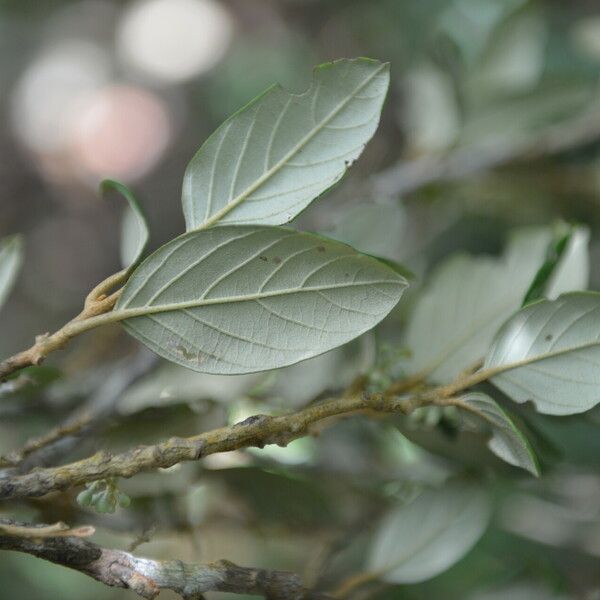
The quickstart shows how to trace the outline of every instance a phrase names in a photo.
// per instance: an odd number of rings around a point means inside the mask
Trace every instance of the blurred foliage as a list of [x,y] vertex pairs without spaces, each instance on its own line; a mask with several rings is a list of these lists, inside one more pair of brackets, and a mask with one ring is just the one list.
[[[550,128],[598,115],[600,48],[600,6],[591,0],[223,0],[234,33],[222,58],[211,68],[179,83],[155,80],[124,61],[117,42],[123,14],[144,2],[100,0],[0,1],[0,237],[20,231],[27,247],[24,269],[0,318],[0,355],[9,354],[71,317],[92,285],[119,268],[119,207],[97,197],[97,182],[115,173],[93,170],[120,168],[149,215],[153,247],[183,230],[179,199],[182,173],[195,150],[224,118],[276,80],[295,91],[305,90],[312,64],[344,56],[368,56],[392,62],[392,85],[378,134],[343,182],[299,217],[297,226],[336,237],[385,258],[401,261],[417,274],[406,299],[383,326],[349,346],[279,372],[247,377],[214,378],[160,364],[123,394],[96,437],[71,448],[69,460],[106,446],[112,450],[210,429],[261,412],[280,413],[340,390],[365,371],[374,387],[406,372],[410,351],[398,342],[421,286],[439,263],[456,252],[499,255],[511,229],[517,226],[581,222],[590,228],[591,289],[600,284],[599,249],[600,139],[589,139],[563,151],[506,161],[500,168],[418,186],[405,194],[378,194],[372,184],[393,165],[472,148],[475,162],[486,148],[513,147]],[[151,527],[155,532],[137,553],[193,561],[225,558],[242,564],[293,570],[326,588],[365,568],[376,527],[385,513],[412,498],[417,490],[466,472],[479,474],[493,491],[494,511],[488,532],[455,566],[430,580],[412,585],[372,585],[370,599],[596,599],[600,593],[600,510],[599,409],[568,417],[542,416],[503,397],[532,443],[543,467],[540,481],[499,462],[487,449],[480,431],[464,431],[450,413],[429,412],[416,419],[370,420],[359,417],[345,420],[322,435],[281,448],[235,452],[118,482],[132,505],[106,517],[76,505],[77,490],[23,505],[1,504],[0,512],[34,520],[94,523],[101,532],[97,541],[123,548]],[[118,359],[134,357],[138,347],[119,332],[111,330],[88,334],[46,366],[28,371],[0,387],[0,455],[62,421],[109,377]],[[0,554],[0,598],[126,599],[131,593],[106,588],[87,578],[28,556]],[[120,138],[124,122],[118,107],[104,134],[89,138],[91,123],[73,120],[81,108],[66,101],[77,92],[79,100],[116,84],[146,94],[146,128],[166,137],[163,146],[135,130]],[[75,54],[37,81],[43,61],[65,42],[86,42],[91,53]],[[57,137],[32,146],[31,123],[48,124]],[[108,160],[123,150],[122,164]]]

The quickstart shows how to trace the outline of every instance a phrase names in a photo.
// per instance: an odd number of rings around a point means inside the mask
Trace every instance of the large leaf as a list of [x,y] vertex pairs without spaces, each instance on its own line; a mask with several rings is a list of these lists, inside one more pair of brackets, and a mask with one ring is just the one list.
[[282,224],[290,221],[314,199],[340,179],[350,164],[359,156],[376,129],[389,81],[389,65],[362,58],[324,64],[315,69],[313,84],[308,91],[300,95],[290,94],[278,86],[272,87],[222,124],[199,150],[188,166],[184,179],[182,200],[187,230],[205,228],[215,224]]
[[548,414],[563,415],[582,412],[595,406],[600,400],[600,294],[591,292],[565,294],[554,301],[542,301],[528,306],[517,313],[501,328],[485,360],[484,369],[495,369],[499,373],[491,380],[516,402],[533,401],[540,412]]
[[380,525],[370,554],[369,571],[379,574],[381,579],[391,583],[415,583],[434,577],[454,564],[468,552],[486,530],[490,514],[490,504],[486,494],[479,486],[458,482],[452,482],[439,489],[427,489],[410,503],[390,512]]
[[199,371],[223,374],[238,374],[281,367],[312,357],[349,341],[376,325],[397,303],[407,282],[385,264],[358,253],[349,246],[314,235],[283,228],[252,226],[225,226],[186,234],[163,246],[141,264],[128,281],[116,308],[115,319],[123,319],[127,330],[157,353],[174,362]]
[[523,434],[515,425],[508,414],[491,397],[482,393],[474,392],[461,397],[458,401],[457,405],[471,412],[488,423],[492,430],[492,436],[488,442],[488,446],[492,452],[509,464],[523,468],[535,475],[539,475],[539,467],[531,446]]
[[21,266],[23,257],[23,244],[21,236],[15,235],[0,240],[0,307],[4,303],[14,284],[14,282]]
[[128,187],[121,183],[113,180],[105,180],[101,182],[101,190],[105,193],[109,191],[115,191],[122,195],[126,200],[128,204],[128,210],[125,212],[122,223],[121,242],[121,260],[124,268],[131,270],[140,262],[149,240],[149,230],[146,218],[136,198]]
[[[412,351],[411,371],[425,373],[430,379],[442,383],[447,382],[485,355],[495,334],[504,321],[521,306],[522,300],[538,269],[545,259],[547,246],[552,238],[550,229],[524,229],[513,238],[502,258],[459,256],[451,257],[435,272],[428,287],[418,303],[408,327],[407,342]],[[576,230],[560,263],[555,269],[547,291],[552,295],[571,290],[587,282],[588,261],[587,252],[587,230]]]

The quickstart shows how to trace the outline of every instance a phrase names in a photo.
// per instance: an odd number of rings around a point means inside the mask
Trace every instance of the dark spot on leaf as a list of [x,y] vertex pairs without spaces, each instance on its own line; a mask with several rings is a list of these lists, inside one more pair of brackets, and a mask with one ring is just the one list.
[[551,341],[553,339],[553,335],[552,334],[548,334],[545,336],[545,340],[547,341]]
[[185,347],[181,345],[176,345],[175,349],[181,356],[187,360],[191,360],[195,358],[195,356],[193,352],[188,351]]
[[326,250],[324,246],[318,246],[317,249],[318,252],[325,252],[325,250]]
[[344,277],[348,277],[351,275],[348,273],[344,273]]
[[266,256],[262,255],[258,257],[260,258],[259,259],[265,262],[269,261],[268,260],[268,258]]
[[276,256],[277,257],[274,257],[273,261],[275,264],[279,264],[283,261],[282,260],[280,257]]

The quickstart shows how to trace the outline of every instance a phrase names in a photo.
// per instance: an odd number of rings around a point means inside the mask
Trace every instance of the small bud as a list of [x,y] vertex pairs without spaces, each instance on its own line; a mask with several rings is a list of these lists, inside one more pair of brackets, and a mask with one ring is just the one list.
[[87,488],[78,494],[77,498],[77,502],[80,506],[85,507],[89,507],[92,503],[92,499],[94,494],[92,488]]
[[118,504],[121,508],[126,508],[130,506],[131,502],[131,501],[130,497],[126,494],[122,492],[119,492],[117,496],[117,500]]

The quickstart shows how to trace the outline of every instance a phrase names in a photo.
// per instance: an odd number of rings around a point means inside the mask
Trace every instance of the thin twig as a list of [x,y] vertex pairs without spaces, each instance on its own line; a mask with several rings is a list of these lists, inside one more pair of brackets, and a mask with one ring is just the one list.
[[107,419],[114,415],[119,399],[128,388],[146,374],[156,365],[158,360],[156,355],[143,350],[134,357],[129,357],[111,365],[111,376],[99,386],[86,402],[76,408],[65,421],[41,436],[30,440],[20,450],[15,450],[4,456],[0,456],[0,467],[19,467],[19,471],[23,472],[37,466],[47,466],[55,463],[83,440],[88,441],[90,433],[94,433],[107,423]]
[[83,526],[75,528],[71,528],[63,522],[58,522],[51,525],[46,525],[42,526],[38,525],[33,526],[29,525],[17,524],[0,520],[0,536],[11,536],[24,538],[39,539],[63,537],[89,537],[95,533],[95,528],[92,526]]
[[208,455],[250,447],[263,447],[270,444],[286,445],[297,438],[310,435],[315,424],[340,415],[348,415],[361,411],[369,411],[407,414],[424,405],[435,404],[453,396],[458,392],[486,380],[497,373],[497,369],[487,369],[459,379],[448,385],[402,397],[390,397],[384,393],[362,393],[330,399],[287,415],[279,416],[257,415],[231,426],[221,428],[187,438],[172,438],[165,442],[148,446],[140,446],[116,455],[103,451],[80,461],[53,468],[37,469],[23,475],[6,475],[0,478],[0,498],[37,497],[52,491],[61,490],[98,480],[114,477],[130,477],[142,471],[170,467],[181,462],[197,460]]
[[342,582],[332,594],[334,598],[342,600],[348,597],[352,592],[361,587],[376,580],[381,576],[381,572],[373,571],[365,571],[353,575]]
[[28,457],[35,452],[39,451],[52,445],[58,441],[68,436],[76,435],[90,423],[90,414],[84,414],[76,420],[70,420],[58,426],[53,428],[41,436],[28,440],[24,446],[19,450],[11,452],[5,456],[0,456],[0,467],[16,467]]
[[241,567],[227,561],[204,564],[187,564],[177,560],[163,561],[137,557],[128,552],[116,549],[106,549],[80,537],[63,537],[36,535],[36,529],[41,532],[49,526],[22,524],[0,520],[0,527],[14,527],[28,532],[28,536],[6,535],[0,528],[0,549],[23,552],[81,572],[108,586],[130,589],[144,598],[154,599],[162,589],[172,590],[187,600],[202,598],[203,592],[214,591],[259,595],[272,600],[326,600],[331,597],[323,593],[309,590],[304,587],[298,575],[290,572]]
[[38,469],[23,475],[9,475],[0,479],[0,498],[40,496],[54,490],[59,490],[110,477],[130,477],[141,471],[160,468],[167,468],[184,461],[197,460],[211,454],[230,451],[253,446],[261,448],[270,444],[285,446],[294,439],[310,434],[311,425],[330,417],[368,409],[385,412],[404,412],[413,408],[416,398],[398,399],[386,398],[381,394],[362,393],[349,397],[334,398],[311,406],[292,414],[280,416],[256,415],[234,425],[187,438],[172,438],[165,442],[149,446],[141,446],[116,455],[103,451],[81,461],[53,468]]
[[71,338],[87,329],[81,323],[95,321],[98,317],[111,311],[119,298],[120,289],[108,296],[107,293],[116,286],[124,283],[128,275],[128,271],[120,271],[104,280],[91,291],[86,298],[83,310],[64,326],[52,334],[47,333],[36,336],[35,342],[31,347],[8,358],[0,363],[0,381],[4,380],[10,375],[29,366],[40,365],[50,353],[63,348]]

